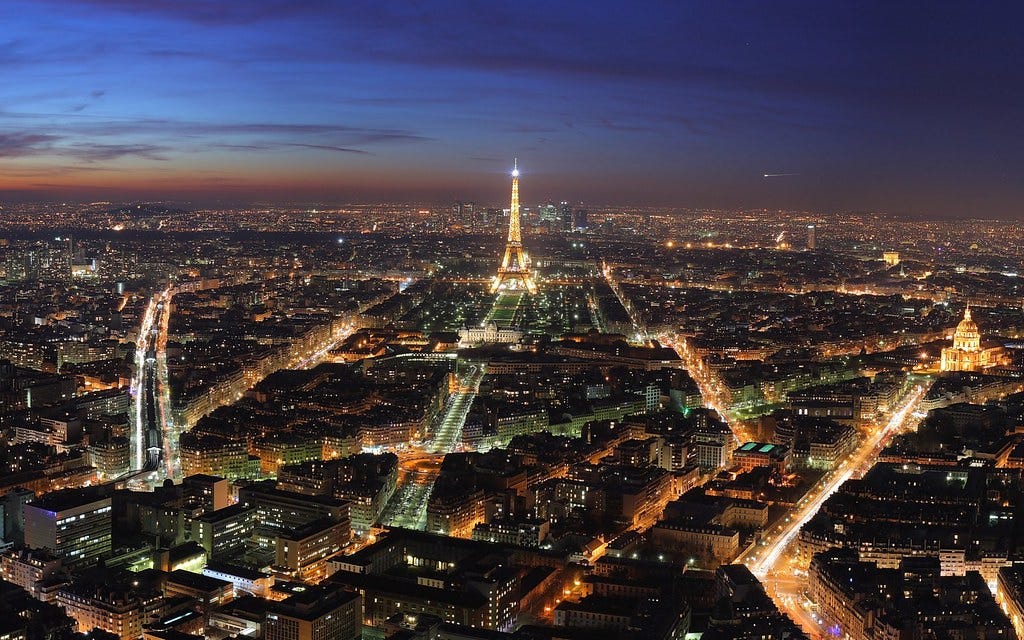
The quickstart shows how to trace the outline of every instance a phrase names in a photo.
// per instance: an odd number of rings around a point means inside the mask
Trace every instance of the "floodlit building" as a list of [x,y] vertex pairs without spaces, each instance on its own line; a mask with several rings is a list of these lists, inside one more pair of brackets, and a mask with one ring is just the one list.
[[36,550],[24,549],[19,551],[11,550],[0,555],[0,578],[17,585],[37,599],[47,602],[53,601],[57,589],[64,584],[66,579],[62,569],[62,561],[45,550]]
[[158,610],[161,600],[160,594],[103,585],[83,584],[85,585],[70,585],[57,593],[56,603],[63,608],[68,616],[75,620],[77,628],[80,632],[88,632],[98,628],[114,635],[123,640],[133,640],[142,636],[144,623]]
[[957,327],[954,333],[951,347],[943,348],[941,352],[941,370],[946,371],[976,371],[991,366],[1002,363],[1003,355],[1003,346],[982,347],[979,327],[972,318],[970,307],[965,308],[964,318]]
[[744,471],[749,471],[757,467],[772,467],[783,473],[789,465],[789,448],[783,445],[758,442],[747,442],[735,450],[732,457],[733,463],[737,465]]

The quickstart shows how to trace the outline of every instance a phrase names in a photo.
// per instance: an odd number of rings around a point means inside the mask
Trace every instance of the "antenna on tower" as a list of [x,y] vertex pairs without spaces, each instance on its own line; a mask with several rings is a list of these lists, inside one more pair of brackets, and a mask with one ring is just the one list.
[[518,171],[517,158],[514,158],[514,168],[512,174],[515,177],[517,177],[519,172]]

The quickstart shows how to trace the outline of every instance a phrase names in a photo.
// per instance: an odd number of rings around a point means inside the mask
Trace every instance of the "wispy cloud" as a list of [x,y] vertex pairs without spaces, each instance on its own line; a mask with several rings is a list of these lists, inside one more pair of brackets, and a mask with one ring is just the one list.
[[365,150],[330,145],[306,144],[295,143],[287,146],[299,148],[346,153],[361,154],[367,154],[371,153]]
[[291,0],[253,0],[242,2],[208,2],[193,0],[148,0],[141,2],[134,0],[82,0],[82,4],[100,8],[131,13],[146,13],[199,24],[214,26],[248,24],[270,20],[278,20],[304,14],[316,8],[329,8],[331,3],[324,0],[306,0],[302,3]]
[[267,151],[287,149],[291,148],[306,149],[351,154],[371,154],[371,152],[362,149],[322,144],[290,143],[271,142],[256,142],[247,144],[213,143],[206,148],[233,151]]
[[[0,133],[0,158],[40,156],[66,157],[86,163],[102,163],[130,157],[151,161],[165,161],[175,154],[225,151],[252,154],[304,150],[360,156],[372,154],[373,145],[421,143],[431,138],[409,130],[359,127],[321,123],[277,123],[273,122],[211,123],[165,119],[108,119],[75,114],[75,118],[56,124],[51,122],[53,114],[8,114],[0,111],[0,127],[6,119],[20,124],[16,130]],[[33,120],[46,120],[46,124],[32,124]]]
[[61,155],[69,155],[88,162],[97,162],[113,160],[128,156],[133,156],[149,160],[164,161],[168,159],[164,154],[172,150],[170,147],[144,144],[98,144],[76,143],[59,150]]
[[58,136],[40,133],[24,132],[10,132],[6,133],[0,132],[0,158],[7,158],[31,156],[46,153],[61,138]]
[[66,136],[39,133],[28,131],[0,133],[0,158],[19,158],[39,156],[66,157],[88,162],[99,162],[113,160],[128,156],[133,156],[149,160],[167,160],[163,154],[171,150],[167,147],[145,144],[110,144],[79,142],[70,142]]
[[[129,135],[156,135],[170,137],[188,136],[207,137],[216,140],[233,137],[256,136],[274,136],[282,138],[281,143],[292,141],[296,144],[320,144],[312,142],[298,142],[296,138],[313,137],[325,140],[324,145],[342,147],[353,145],[383,143],[411,143],[429,141],[430,137],[410,130],[351,126],[325,123],[281,123],[269,122],[219,123],[164,119],[113,119],[96,116],[86,120],[66,122],[56,126],[68,134],[102,136]],[[42,119],[48,118],[54,114],[0,114],[0,121],[6,116],[30,119],[34,117]]]

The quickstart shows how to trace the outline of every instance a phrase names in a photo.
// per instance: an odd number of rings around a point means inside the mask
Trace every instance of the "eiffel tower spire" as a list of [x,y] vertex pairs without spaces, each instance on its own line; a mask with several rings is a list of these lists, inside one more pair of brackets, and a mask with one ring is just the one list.
[[530,270],[529,257],[523,249],[522,240],[518,183],[519,185],[519,173],[517,159],[515,159],[512,173],[511,198],[508,235],[506,246],[502,261],[497,274],[492,282],[491,291],[496,292],[503,289],[510,290],[525,290],[531,293],[535,292],[537,287]]

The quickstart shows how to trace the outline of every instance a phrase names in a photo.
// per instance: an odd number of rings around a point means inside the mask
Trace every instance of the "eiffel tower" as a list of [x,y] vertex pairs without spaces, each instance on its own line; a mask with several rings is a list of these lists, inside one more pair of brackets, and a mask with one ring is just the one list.
[[529,257],[524,250],[522,242],[518,185],[519,172],[516,159],[512,173],[511,200],[508,236],[504,255],[496,276],[492,279],[491,289],[492,293],[504,290],[536,292],[537,287],[530,270]]

